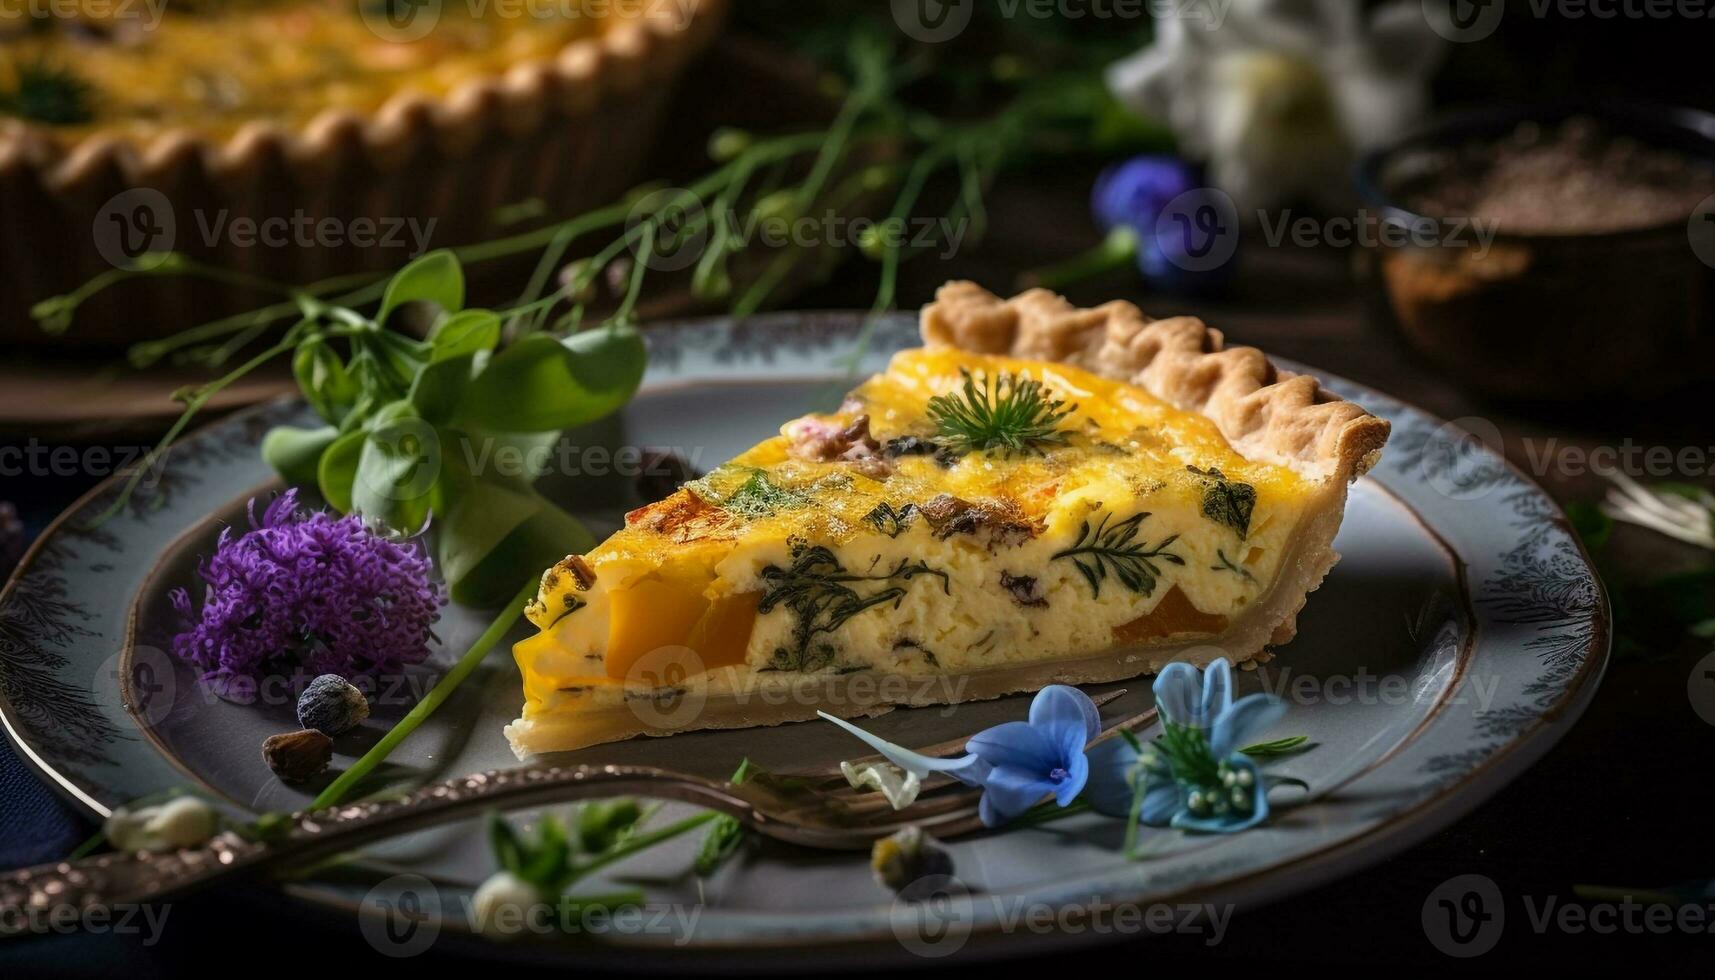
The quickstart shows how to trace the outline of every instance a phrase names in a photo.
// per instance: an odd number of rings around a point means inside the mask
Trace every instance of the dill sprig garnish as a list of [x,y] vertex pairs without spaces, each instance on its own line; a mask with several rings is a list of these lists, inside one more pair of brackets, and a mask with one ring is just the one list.
[[1082,523],[1077,544],[1051,556],[1051,560],[1070,558],[1092,587],[1093,595],[1099,598],[1101,584],[1111,572],[1130,591],[1147,596],[1152,593],[1162,571],[1153,562],[1159,560],[1182,566],[1186,563],[1180,556],[1165,550],[1177,540],[1178,534],[1170,535],[1152,548],[1135,539],[1141,523],[1151,513],[1142,512],[1109,526],[1110,514],[1104,514],[1094,529],[1087,519]]
[[963,384],[959,392],[930,398],[928,412],[937,425],[937,433],[954,451],[998,450],[1008,455],[1040,451],[1043,446],[1064,442],[1067,433],[1058,424],[1077,408],[1051,396],[1041,382],[1005,372],[983,376],[980,382],[969,370],[961,369]]
[[92,103],[93,90],[90,84],[70,69],[40,61],[30,63],[19,63],[16,67],[16,86],[12,91],[0,92],[0,112],[51,125],[73,125],[87,122],[94,118]]
[[[792,649],[777,648],[769,666],[774,670],[816,671],[831,665],[835,650],[827,644],[811,645],[818,634],[833,633],[855,615],[874,607],[903,599],[911,579],[923,574],[940,577],[944,592],[950,587],[947,574],[920,561],[912,562],[902,558],[894,568],[878,574],[849,573],[829,548],[799,541],[792,544],[790,568],[769,565],[760,573],[768,586],[757,610],[763,616],[784,605],[795,617]],[[864,596],[851,585],[865,582],[888,583],[888,587]]]

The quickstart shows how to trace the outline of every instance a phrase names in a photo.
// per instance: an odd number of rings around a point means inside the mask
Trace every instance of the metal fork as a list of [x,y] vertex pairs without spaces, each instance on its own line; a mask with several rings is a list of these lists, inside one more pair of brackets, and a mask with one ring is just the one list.
[[[427,785],[398,798],[351,803],[293,815],[264,841],[225,830],[200,847],[166,853],[106,854],[0,874],[0,935],[27,930],[30,923],[59,909],[109,908],[161,900],[241,874],[263,874],[326,859],[387,838],[495,810],[519,809],[595,797],[634,795],[687,802],[731,815],[751,830],[782,841],[818,849],[857,850],[913,824],[944,839],[983,829],[977,814],[980,791],[943,776],[931,776],[914,804],[896,812],[880,793],[853,789],[836,766],[784,774],[759,773],[738,785],[653,767],[622,765],[550,765],[484,772]],[[1153,708],[1106,726],[1100,738],[1148,726],[1156,715]],[[964,738],[921,748],[923,755],[942,755],[962,749]],[[1100,706],[1125,693],[1122,689],[1093,698]],[[881,761],[878,755],[852,761]]]

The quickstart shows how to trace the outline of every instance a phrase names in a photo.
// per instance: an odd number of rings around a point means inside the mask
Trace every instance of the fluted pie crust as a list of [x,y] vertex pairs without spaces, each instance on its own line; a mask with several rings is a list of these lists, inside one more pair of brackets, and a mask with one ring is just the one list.
[[192,127],[169,128],[142,143],[98,129],[78,139],[65,141],[50,127],[9,119],[0,120],[0,172],[28,168],[51,190],[66,190],[115,172],[128,184],[170,189],[182,178],[212,178],[226,185],[243,185],[282,158],[291,164],[296,178],[315,188],[335,167],[340,156],[355,150],[381,172],[405,163],[420,143],[428,142],[447,155],[456,155],[493,131],[518,136],[536,130],[557,115],[579,117],[606,99],[673,76],[715,31],[728,0],[688,0],[683,4],[655,4],[597,34],[571,41],[552,58],[514,65],[503,74],[471,77],[442,98],[403,90],[370,114],[348,109],[327,109],[300,127],[261,121],[250,122],[225,138],[213,138]]
[[[871,658],[857,675],[759,668],[754,658],[677,681],[672,691],[632,683],[608,689],[579,688],[564,701],[542,687],[542,651],[553,649],[600,663],[607,652],[566,646],[570,633],[552,634],[560,608],[601,600],[595,591],[602,549],[549,570],[531,617],[544,632],[516,648],[528,691],[525,715],[506,730],[519,757],[646,734],[773,724],[813,717],[818,710],[855,718],[906,705],[946,704],[996,697],[1056,683],[1103,683],[1151,673],[1176,660],[1202,665],[1222,655],[1239,664],[1294,636],[1298,612],[1338,558],[1331,546],[1341,522],[1349,484],[1374,465],[1389,434],[1389,423],[1322,389],[1313,378],[1279,370],[1254,348],[1226,347],[1221,334],[1191,316],[1152,320],[1125,301],[1083,310],[1042,289],[1004,300],[969,282],[946,284],[922,314],[923,353],[905,352],[890,371],[917,371],[950,350],[1017,359],[1010,364],[1066,364],[1121,384],[1111,393],[1086,387],[1085,399],[1121,398],[1134,386],[1173,409],[1212,421],[1227,449],[1245,461],[1285,470],[1284,523],[1270,540],[1276,547],[1245,598],[1212,634],[1194,629],[1090,650],[1082,644],[1052,660],[965,662],[961,669],[915,665],[913,671],[940,670],[953,684],[893,686],[875,682],[887,673],[886,658]],[[1003,545],[976,559],[984,572],[1016,568],[1016,546]],[[874,546],[881,548],[880,568],[895,561],[884,540],[872,546],[835,545],[861,564]],[[1074,613],[1087,618],[1104,600],[1079,586]],[[1175,574],[1215,576],[1192,563],[1175,568]],[[1045,629],[1059,622],[1069,636],[1083,636],[1063,619],[1036,621]],[[926,539],[908,547],[913,557],[936,545]],[[657,696],[663,694],[678,709],[662,711]],[[654,519],[646,508],[630,526]],[[978,601],[965,591],[953,603]],[[1149,496],[1132,501],[1154,510]]]

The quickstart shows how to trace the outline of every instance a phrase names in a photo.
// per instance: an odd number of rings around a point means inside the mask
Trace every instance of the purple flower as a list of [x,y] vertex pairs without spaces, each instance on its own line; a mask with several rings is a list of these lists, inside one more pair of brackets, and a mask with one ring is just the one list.
[[337,674],[348,679],[388,674],[424,660],[446,593],[431,579],[431,563],[416,542],[390,540],[367,529],[359,516],[336,517],[324,511],[302,513],[294,490],[287,490],[269,504],[258,522],[253,499],[248,509],[251,530],[235,537],[230,526],[221,531],[215,553],[200,564],[199,573],[206,586],[200,615],[186,590],[174,590],[170,600],[191,626],[173,639],[173,653],[201,670],[203,679],[228,690],[236,678],[256,680],[267,674]]

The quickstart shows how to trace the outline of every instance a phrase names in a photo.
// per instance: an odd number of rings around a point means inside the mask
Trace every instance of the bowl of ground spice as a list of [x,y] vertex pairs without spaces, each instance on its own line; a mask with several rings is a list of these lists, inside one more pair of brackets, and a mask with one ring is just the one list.
[[1598,395],[1651,399],[1715,377],[1715,138],[1715,116],[1703,112],[1623,103],[1600,103],[1531,110],[1504,110],[1455,117],[1368,157],[1359,167],[1359,191],[1382,225],[1364,261],[1377,316],[1423,357],[1470,391],[1505,399],[1571,401]]

